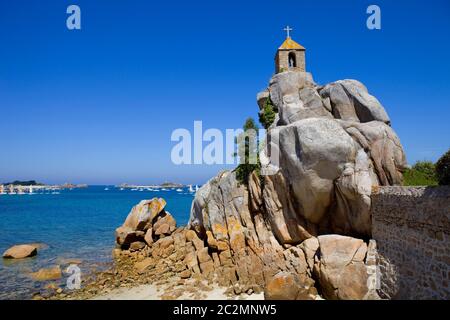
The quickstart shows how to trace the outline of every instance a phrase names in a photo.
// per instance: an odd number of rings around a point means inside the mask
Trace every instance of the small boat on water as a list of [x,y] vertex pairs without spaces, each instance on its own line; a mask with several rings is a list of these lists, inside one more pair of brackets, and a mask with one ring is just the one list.
[[125,188],[120,188],[120,191],[123,191],[124,189]]
[[107,187],[103,190],[108,191],[110,189]]
[[192,186],[193,185],[189,185],[189,192],[194,193],[192,192],[196,192],[195,191]]
[[175,190],[178,192],[182,192],[183,190],[179,188]]
[[168,189],[164,188],[162,188],[161,191],[168,191]]

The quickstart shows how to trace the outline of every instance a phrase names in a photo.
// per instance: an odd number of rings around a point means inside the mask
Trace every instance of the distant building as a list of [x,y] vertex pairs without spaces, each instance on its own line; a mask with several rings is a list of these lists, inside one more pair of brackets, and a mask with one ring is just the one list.
[[276,53],[275,60],[275,68],[277,73],[290,70],[305,71],[305,48],[301,45],[290,38],[290,33],[289,33],[292,29],[288,26],[283,30],[287,31],[287,35],[286,39],[278,49]]

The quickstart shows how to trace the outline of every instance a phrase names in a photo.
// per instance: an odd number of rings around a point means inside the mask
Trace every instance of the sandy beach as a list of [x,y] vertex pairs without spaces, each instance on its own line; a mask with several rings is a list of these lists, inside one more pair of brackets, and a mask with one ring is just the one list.
[[89,300],[176,300],[193,300],[197,299],[208,300],[264,300],[264,294],[262,293],[248,295],[244,293],[238,296],[228,294],[227,289],[229,288],[221,287],[216,284],[208,286],[205,280],[200,286],[196,285],[194,281],[179,285],[175,283],[163,285],[147,284],[129,288],[121,288],[115,289],[105,294],[97,295]]

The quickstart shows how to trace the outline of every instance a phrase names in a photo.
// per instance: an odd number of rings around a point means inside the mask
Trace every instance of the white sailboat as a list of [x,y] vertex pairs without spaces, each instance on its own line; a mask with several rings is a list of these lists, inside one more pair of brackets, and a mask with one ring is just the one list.
[[194,190],[191,184],[189,186],[189,192],[193,193],[194,191]]
[[198,185],[195,185],[195,191],[198,191],[199,188]]

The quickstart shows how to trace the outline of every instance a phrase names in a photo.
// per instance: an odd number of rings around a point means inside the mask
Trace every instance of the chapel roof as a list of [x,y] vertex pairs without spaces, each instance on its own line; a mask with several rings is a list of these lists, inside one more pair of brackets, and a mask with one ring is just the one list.
[[289,37],[286,38],[286,39],[279,48],[279,50],[285,50],[296,49],[305,50],[305,48],[301,45],[293,40]]

